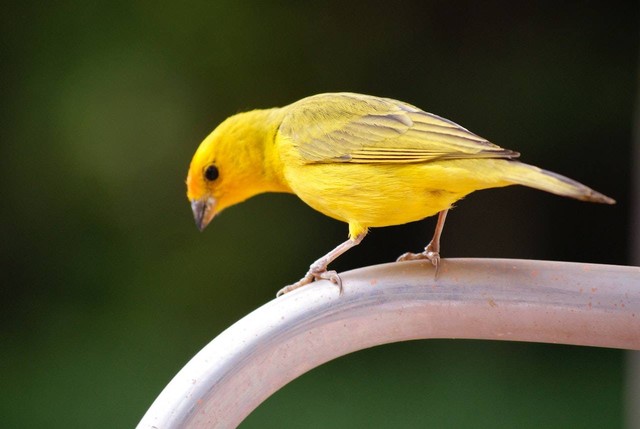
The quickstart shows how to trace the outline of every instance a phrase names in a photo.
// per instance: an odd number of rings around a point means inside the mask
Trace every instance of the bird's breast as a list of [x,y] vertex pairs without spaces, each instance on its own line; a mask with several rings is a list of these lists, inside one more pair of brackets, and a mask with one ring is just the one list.
[[290,165],[285,170],[285,175],[293,192],[311,207],[326,215],[345,222],[356,222],[364,227],[376,227],[402,224],[422,219],[449,208],[456,201],[468,193],[444,185],[441,179],[435,177],[440,173],[436,167],[432,169],[414,165],[383,165],[340,163]]

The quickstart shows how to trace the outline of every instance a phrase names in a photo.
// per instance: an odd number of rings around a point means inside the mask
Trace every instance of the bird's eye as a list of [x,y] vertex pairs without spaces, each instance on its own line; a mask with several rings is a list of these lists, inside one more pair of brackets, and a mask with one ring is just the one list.
[[205,178],[209,181],[213,181],[217,179],[219,175],[219,173],[218,168],[214,165],[209,165],[205,170],[204,174]]

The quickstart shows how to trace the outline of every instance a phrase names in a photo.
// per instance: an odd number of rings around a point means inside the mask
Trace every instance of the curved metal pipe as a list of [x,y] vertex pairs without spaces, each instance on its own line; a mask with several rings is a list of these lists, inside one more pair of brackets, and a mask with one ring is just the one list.
[[320,281],[265,304],[224,331],[193,357],[165,388],[139,423],[138,428],[170,429],[183,428],[234,428],[252,411],[272,394],[298,376],[330,360],[361,349],[388,343],[417,339],[440,338],[463,338],[526,341],[633,349],[640,349],[640,267],[523,260],[470,259],[442,259],[437,281],[432,265],[421,261],[385,264],[341,273],[344,293],[339,297],[338,287],[326,281]]

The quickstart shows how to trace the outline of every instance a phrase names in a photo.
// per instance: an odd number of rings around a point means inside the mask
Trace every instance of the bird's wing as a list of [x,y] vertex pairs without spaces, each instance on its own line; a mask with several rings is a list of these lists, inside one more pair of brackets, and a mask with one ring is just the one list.
[[281,136],[290,140],[305,163],[331,163],[340,162],[363,163],[418,163],[446,159],[481,158],[516,158],[519,154],[495,145],[448,120],[421,110],[411,105],[391,99],[348,93],[332,93],[309,97],[287,106],[289,110],[279,128]]

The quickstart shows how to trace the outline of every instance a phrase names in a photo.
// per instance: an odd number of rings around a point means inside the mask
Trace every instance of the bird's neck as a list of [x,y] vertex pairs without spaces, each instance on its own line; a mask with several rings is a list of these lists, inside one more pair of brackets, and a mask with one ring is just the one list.
[[276,145],[276,135],[284,113],[279,107],[274,109],[255,110],[238,114],[237,116],[242,126],[232,132],[237,132],[236,140],[239,150],[243,152],[241,158],[249,163],[247,170],[252,172],[255,188],[251,190],[252,194],[267,192],[292,192],[283,177],[283,169]]

